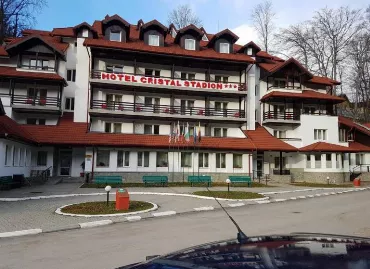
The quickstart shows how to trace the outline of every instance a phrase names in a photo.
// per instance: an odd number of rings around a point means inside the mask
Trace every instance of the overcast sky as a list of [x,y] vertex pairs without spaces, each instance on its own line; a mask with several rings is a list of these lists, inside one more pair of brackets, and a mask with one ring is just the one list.
[[[260,1],[240,0],[98,0],[49,0],[48,7],[43,9],[41,13],[36,16],[38,21],[34,28],[45,30],[50,30],[55,27],[63,27],[74,26],[84,21],[92,24],[94,20],[102,20],[106,14],[112,15],[116,13],[131,23],[136,23],[140,18],[145,22],[156,19],[167,25],[167,16],[169,12],[179,4],[189,4],[200,18],[202,19],[203,25],[207,32],[212,33],[228,28],[232,30],[240,37],[237,43],[244,44],[252,40],[257,42],[257,37],[253,29],[250,15],[252,7]],[[315,11],[326,6],[334,8],[347,5],[353,8],[364,8],[368,6],[370,2],[362,0],[272,0],[277,15],[276,24],[277,27],[285,27],[291,24],[297,23],[311,18]]]

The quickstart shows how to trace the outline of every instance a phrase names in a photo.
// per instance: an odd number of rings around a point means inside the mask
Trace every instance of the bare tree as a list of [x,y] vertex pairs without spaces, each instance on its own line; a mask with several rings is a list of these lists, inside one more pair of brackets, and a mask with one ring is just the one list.
[[22,30],[31,27],[35,23],[36,19],[35,13],[36,15],[41,9],[47,5],[46,0],[0,0],[0,44],[4,43],[3,42],[4,38],[9,37],[14,37],[19,36]]
[[187,25],[192,24],[197,25],[195,26],[200,27],[202,23],[201,19],[196,15],[188,4],[184,4],[186,5],[180,5],[171,11],[168,16],[168,22],[169,24],[173,23],[178,29],[180,29],[187,26]]
[[271,0],[265,0],[264,2],[257,5],[252,9],[251,17],[254,24],[254,27],[258,34],[261,42],[265,51],[268,51],[271,44],[274,32],[276,29],[274,25],[275,17],[276,19],[276,14],[273,10],[273,6]]

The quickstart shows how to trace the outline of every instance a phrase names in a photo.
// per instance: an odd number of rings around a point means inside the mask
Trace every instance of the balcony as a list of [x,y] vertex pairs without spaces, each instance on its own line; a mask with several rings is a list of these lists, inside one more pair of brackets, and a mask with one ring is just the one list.
[[263,114],[263,123],[267,124],[268,123],[273,123],[271,124],[277,123],[282,124],[280,123],[296,124],[300,124],[300,113],[294,112],[280,112],[272,111],[268,111]]
[[174,79],[170,77],[160,76],[147,76],[139,74],[127,73],[110,73],[100,70],[91,70],[90,82],[102,86],[107,83],[110,87],[113,85],[131,86],[132,87],[144,88],[145,90],[152,89],[158,92],[168,92],[168,89],[178,90],[184,92],[192,92],[215,93],[229,95],[239,95],[237,96],[245,95],[247,92],[246,83],[238,83],[232,82],[228,83],[218,82],[213,82],[205,80],[190,80]]
[[11,99],[12,105],[13,110],[18,112],[43,113],[47,113],[56,114],[60,113],[61,102],[60,98],[54,97],[26,96],[28,95],[12,95]]
[[55,68],[54,67],[44,66],[36,66],[24,65],[21,64],[17,65],[17,68],[28,70],[42,71],[49,72],[55,72]]
[[93,100],[90,109],[90,114],[101,116],[105,115],[110,116],[120,116],[124,115],[135,118],[146,117],[154,117],[166,119],[198,119],[196,120],[204,119],[218,121],[228,121],[245,122],[246,120],[244,110],[234,109],[228,109],[216,110],[215,108],[193,107],[189,107],[165,105],[146,105],[142,103],[118,102],[114,102],[98,100]]

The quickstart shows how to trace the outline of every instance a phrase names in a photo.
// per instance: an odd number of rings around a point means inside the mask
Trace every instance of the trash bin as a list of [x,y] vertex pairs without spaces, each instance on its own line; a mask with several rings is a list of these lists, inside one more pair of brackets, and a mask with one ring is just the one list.
[[361,185],[361,179],[359,178],[355,178],[353,182],[354,186],[356,186],[357,187]]
[[118,189],[116,192],[116,210],[128,210],[129,208],[129,195],[127,190],[125,189]]

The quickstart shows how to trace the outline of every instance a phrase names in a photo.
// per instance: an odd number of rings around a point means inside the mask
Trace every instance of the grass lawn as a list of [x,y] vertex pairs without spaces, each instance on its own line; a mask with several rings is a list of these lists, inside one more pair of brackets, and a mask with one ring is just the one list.
[[313,187],[330,188],[336,188],[349,187],[353,187],[353,184],[334,184],[316,183],[301,182],[297,183],[293,183],[290,185],[296,186]]
[[115,210],[115,201],[110,201],[107,207],[106,201],[100,201],[98,202],[89,202],[72,205],[66,207],[61,210],[64,213],[79,214],[94,215],[107,214],[126,213],[140,211],[149,209],[153,207],[153,205],[149,203],[141,201],[130,201],[130,206],[128,210]]
[[[143,183],[123,183],[121,184],[109,184],[112,188],[116,188],[120,187],[124,188],[131,187],[145,187]],[[191,187],[190,183],[186,182],[169,182],[167,187]],[[86,183],[81,186],[81,188],[105,188],[106,184]],[[256,182],[252,182],[251,188],[266,187],[274,187],[271,185],[267,185],[260,183]],[[214,187],[218,187],[222,186],[227,187],[227,184],[223,182],[215,182],[211,184]],[[238,187],[248,187],[248,183],[239,183],[232,185],[233,188]],[[153,185],[148,185],[148,187],[160,187],[163,185],[157,184],[151,184]],[[194,184],[194,186],[206,186],[206,184],[202,184],[201,183],[197,184]]]
[[195,195],[203,196],[220,198],[235,199],[250,199],[263,198],[264,196],[260,194],[251,192],[233,191],[228,192],[226,191],[198,191],[193,193]]

